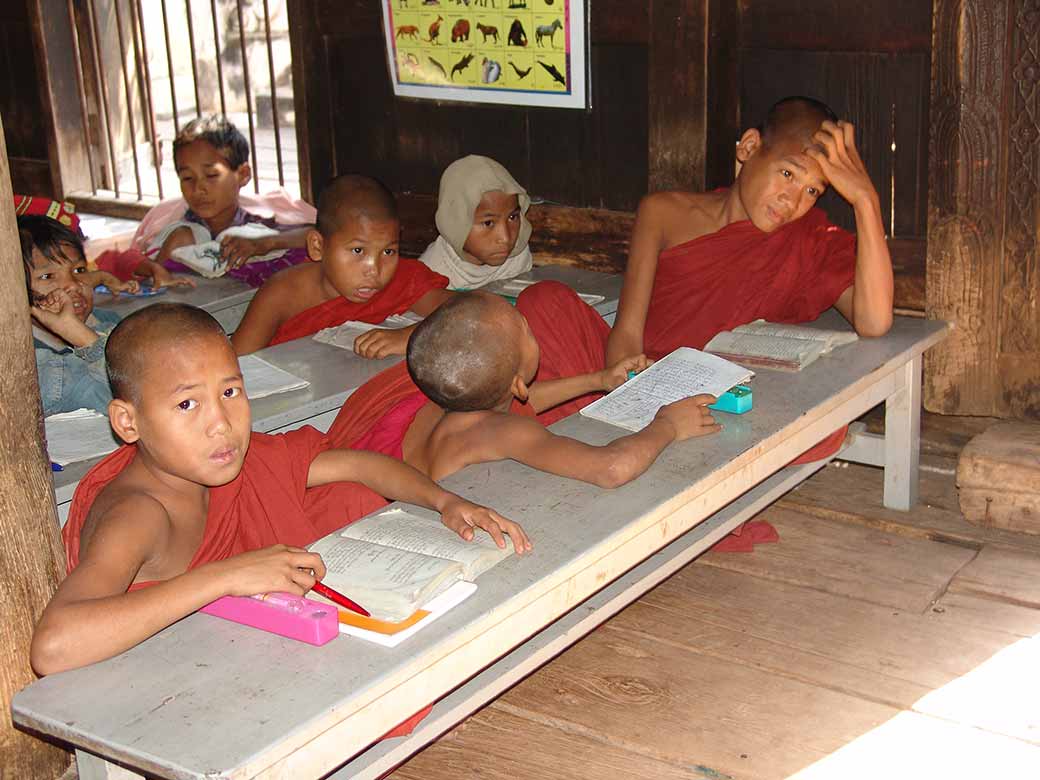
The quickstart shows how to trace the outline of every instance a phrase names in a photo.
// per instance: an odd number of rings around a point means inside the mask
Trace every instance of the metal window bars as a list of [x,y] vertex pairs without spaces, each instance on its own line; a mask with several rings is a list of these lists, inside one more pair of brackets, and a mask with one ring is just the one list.
[[83,137],[89,169],[92,205],[109,201],[132,211],[134,203],[144,207],[180,191],[172,157],[172,140],[187,121],[202,113],[223,113],[245,133],[250,141],[253,190],[258,193],[279,186],[299,197],[300,187],[292,109],[291,61],[285,0],[101,0],[66,0],[75,35],[73,44]]

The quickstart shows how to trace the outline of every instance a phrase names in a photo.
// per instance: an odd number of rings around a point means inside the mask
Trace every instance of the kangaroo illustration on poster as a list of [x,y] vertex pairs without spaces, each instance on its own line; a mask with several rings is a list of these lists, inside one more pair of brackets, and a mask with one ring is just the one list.
[[439,43],[440,26],[444,19],[439,14],[436,19],[429,27],[429,35],[428,42],[433,43]]

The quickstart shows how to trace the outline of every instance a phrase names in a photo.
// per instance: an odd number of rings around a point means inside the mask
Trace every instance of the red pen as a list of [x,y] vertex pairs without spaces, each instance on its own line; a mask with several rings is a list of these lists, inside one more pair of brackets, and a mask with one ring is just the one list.
[[342,594],[318,581],[313,585],[313,590],[338,605],[342,606],[363,616],[370,617],[370,613],[358,604]]

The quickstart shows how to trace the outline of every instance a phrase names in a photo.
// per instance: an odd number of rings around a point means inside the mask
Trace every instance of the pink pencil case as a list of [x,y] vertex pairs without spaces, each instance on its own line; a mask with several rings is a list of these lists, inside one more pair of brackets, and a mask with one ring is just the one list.
[[276,592],[255,597],[224,596],[200,609],[201,612],[318,646],[325,644],[339,635],[338,610],[334,607],[287,593]]

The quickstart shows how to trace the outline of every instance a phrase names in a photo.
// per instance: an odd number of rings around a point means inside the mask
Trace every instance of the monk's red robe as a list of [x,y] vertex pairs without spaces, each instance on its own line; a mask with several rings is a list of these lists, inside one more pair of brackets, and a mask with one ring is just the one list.
[[[386,499],[360,484],[343,482],[307,489],[307,477],[312,460],[328,447],[324,436],[309,425],[289,433],[272,435],[253,432],[241,473],[228,484],[210,489],[210,502],[204,536],[188,568],[193,568],[238,554],[280,543],[303,547],[385,505]],[[73,497],[68,520],[62,532],[69,572],[79,563],[80,535],[91,506],[100,492],[131,463],[136,454],[136,446],[122,447],[95,465],[80,482]],[[386,734],[384,738],[406,735],[427,715],[431,707],[427,707]],[[134,590],[155,583],[136,583]]]
[[[821,210],[813,208],[802,218],[771,233],[760,232],[749,220],[731,224],[719,231],[665,250],[660,254],[644,334],[644,351],[655,360],[682,346],[701,348],[717,333],[759,319],[789,323],[811,321],[833,305],[854,280],[856,258],[855,237],[830,223]],[[525,289],[516,304],[527,319],[542,349],[538,380],[566,377],[601,369],[605,363],[605,348],[609,329],[598,314],[562,285],[544,282]],[[846,433],[842,428],[802,455],[795,463],[810,462],[834,453],[841,445]],[[597,397],[593,393],[538,415],[546,426],[579,410]]]
[[[402,362],[385,370],[369,380],[347,399],[326,435],[328,441],[332,447],[358,449],[380,453],[403,460],[403,439],[419,411],[430,401],[414,383],[408,373],[406,364]],[[535,416],[529,405],[514,400],[510,412],[526,416]]]
[[[229,483],[211,489],[207,522],[203,538],[190,564],[189,569],[241,553],[279,543],[303,547],[386,504],[385,499],[362,485],[351,483],[336,483],[316,488],[307,489],[307,475],[313,458],[328,448],[323,435],[308,425],[298,430],[276,435],[253,433],[241,473]],[[68,520],[62,532],[66,550],[68,570],[72,570],[79,562],[79,538],[90,508],[98,494],[131,463],[136,455],[136,446],[123,446],[94,466],[80,482],[73,497]]]
[[355,303],[339,297],[305,310],[285,321],[277,330],[268,346],[310,335],[325,328],[337,326],[348,321],[359,321],[374,324],[380,323],[389,316],[407,311],[427,293],[433,290],[446,288],[449,282],[448,278],[432,271],[424,264],[415,259],[401,258],[393,277],[387,286],[368,301],[361,303]]

